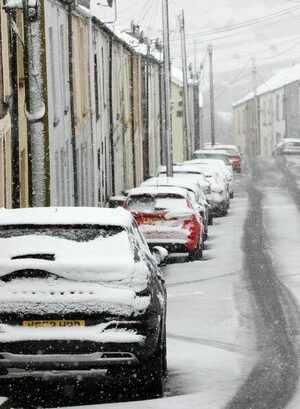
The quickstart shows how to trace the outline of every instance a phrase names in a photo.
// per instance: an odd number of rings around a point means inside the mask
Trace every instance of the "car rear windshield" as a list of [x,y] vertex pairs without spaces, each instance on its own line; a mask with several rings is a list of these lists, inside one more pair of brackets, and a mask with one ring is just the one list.
[[101,225],[8,225],[4,226],[0,226],[0,239],[4,239],[23,236],[42,236],[55,237],[78,242],[86,242],[94,240],[98,238],[104,238],[113,236],[124,230],[121,226]]
[[148,194],[146,195],[142,195],[130,196],[127,202],[128,210],[138,212],[153,212],[161,210],[174,210],[186,206],[186,199],[178,195],[152,195]]

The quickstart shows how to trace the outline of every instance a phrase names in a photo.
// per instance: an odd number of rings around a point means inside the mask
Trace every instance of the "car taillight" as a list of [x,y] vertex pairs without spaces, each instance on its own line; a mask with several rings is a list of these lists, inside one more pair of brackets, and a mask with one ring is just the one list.
[[198,220],[194,214],[192,218],[184,221],[182,228],[183,229],[189,230],[188,240],[185,246],[191,250],[192,250],[196,249],[198,244],[201,239],[201,229],[200,224]]

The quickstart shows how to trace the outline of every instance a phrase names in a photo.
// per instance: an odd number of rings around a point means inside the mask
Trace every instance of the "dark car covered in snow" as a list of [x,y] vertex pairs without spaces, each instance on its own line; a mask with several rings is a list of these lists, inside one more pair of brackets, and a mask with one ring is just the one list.
[[130,213],[123,209],[73,208],[31,208],[33,209],[0,210],[0,379],[10,375],[14,370],[26,374],[31,371],[72,371],[107,370],[107,374],[121,376],[127,381],[130,377],[140,383],[140,392],[150,396],[161,395],[163,375],[166,370],[166,292],[163,278],[158,265],[166,256],[166,250],[157,248],[151,253],[136,223]]

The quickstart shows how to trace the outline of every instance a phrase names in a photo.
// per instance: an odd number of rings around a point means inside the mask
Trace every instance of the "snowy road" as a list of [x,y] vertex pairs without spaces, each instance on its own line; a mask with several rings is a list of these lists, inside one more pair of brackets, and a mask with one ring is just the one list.
[[298,175],[293,173],[294,177],[277,167],[272,159],[253,164],[254,174],[236,178],[236,193],[228,217],[217,219],[212,227],[203,260],[192,263],[169,264],[164,272],[168,289],[168,352],[169,374],[163,399],[143,402],[108,403],[119,399],[108,384],[96,384],[92,379],[86,379],[82,387],[64,380],[58,393],[56,381],[48,386],[45,400],[46,387],[44,383],[34,400],[30,401],[32,406],[85,405],[100,403],[93,408],[166,408],[245,409],[256,408],[279,409],[283,408],[296,409],[300,404],[299,362],[300,294],[299,254],[300,242],[300,216],[297,187]]

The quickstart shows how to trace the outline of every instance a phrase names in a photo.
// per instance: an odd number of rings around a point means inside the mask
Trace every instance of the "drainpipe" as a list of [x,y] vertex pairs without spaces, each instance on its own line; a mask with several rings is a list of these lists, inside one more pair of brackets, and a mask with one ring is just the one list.
[[73,165],[73,193],[74,205],[78,206],[79,203],[78,198],[78,188],[77,165],[76,143],[75,122],[75,118],[74,95],[74,86],[73,63],[73,43],[72,36],[73,32],[72,19],[73,3],[69,1],[68,6],[68,40],[69,62],[69,78],[70,100],[71,127],[71,142],[73,161],[72,159]]

